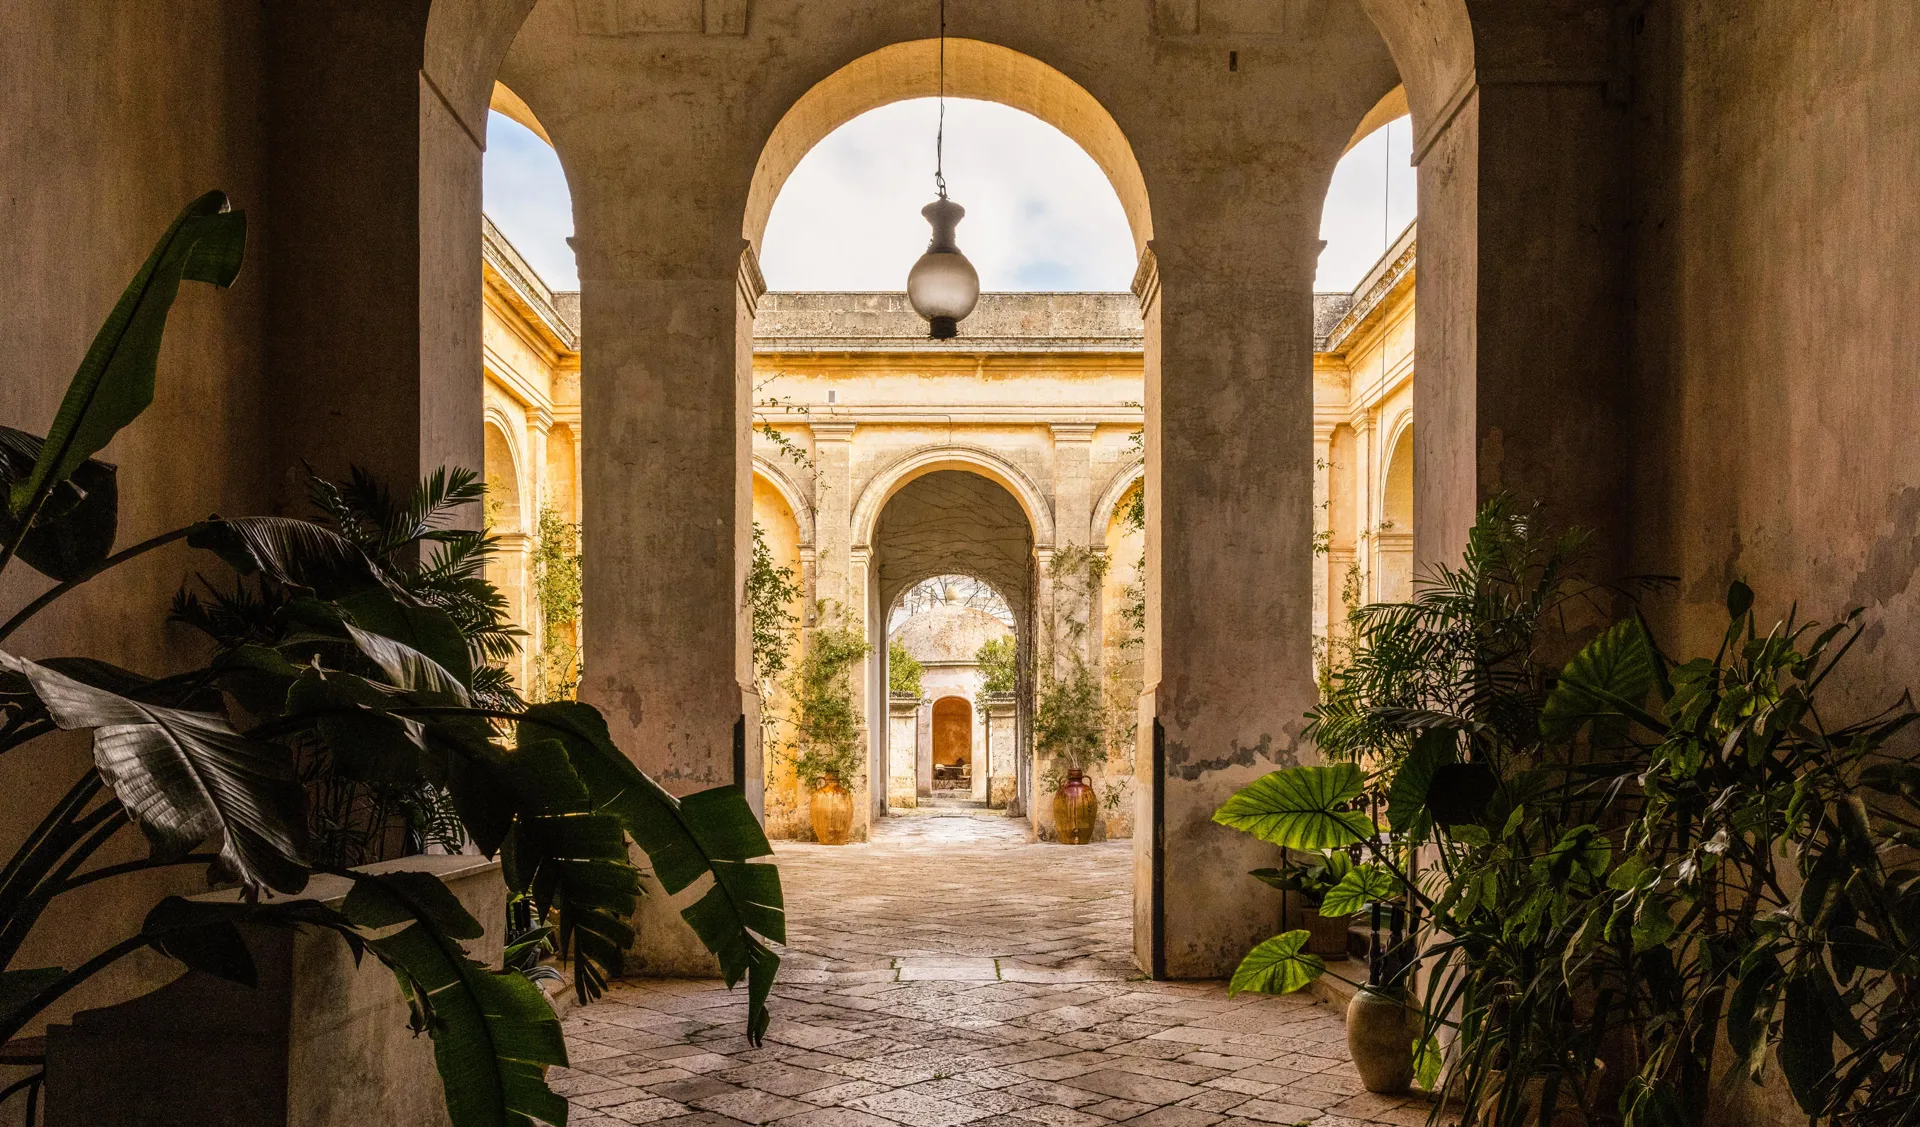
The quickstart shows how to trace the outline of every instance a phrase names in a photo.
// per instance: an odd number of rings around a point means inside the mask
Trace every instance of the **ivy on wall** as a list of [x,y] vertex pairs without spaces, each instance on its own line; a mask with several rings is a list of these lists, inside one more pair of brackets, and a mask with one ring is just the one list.
[[574,700],[583,673],[579,626],[583,611],[583,569],[580,525],[566,521],[551,504],[541,505],[531,557],[533,588],[544,628],[540,649],[534,654],[530,696],[536,701]]

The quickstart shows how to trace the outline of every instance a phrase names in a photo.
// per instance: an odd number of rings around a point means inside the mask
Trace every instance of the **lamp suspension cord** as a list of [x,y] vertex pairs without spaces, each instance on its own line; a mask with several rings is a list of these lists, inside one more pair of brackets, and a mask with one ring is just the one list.
[[935,182],[938,197],[943,200],[947,198],[947,189],[943,171],[944,117],[944,96],[945,92],[944,73],[946,25],[946,0],[939,0],[939,63],[938,70],[939,78],[938,123],[936,135],[936,165]]

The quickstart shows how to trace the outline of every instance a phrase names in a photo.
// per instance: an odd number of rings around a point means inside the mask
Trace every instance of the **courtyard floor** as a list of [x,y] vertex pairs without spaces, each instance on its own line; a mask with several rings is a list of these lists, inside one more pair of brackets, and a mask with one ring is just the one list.
[[1130,843],[1118,842],[1076,848],[1028,843],[1021,823],[967,808],[942,808],[887,818],[870,843],[835,848],[785,842],[776,846],[789,910],[789,943],[771,1004],[774,1022],[761,1048],[746,1043],[744,995],[705,981],[637,980],[617,984],[605,999],[564,1019],[573,1068],[554,1070],[553,1085],[572,1102],[572,1127],[654,1122],[684,1127],[777,1123],[785,1127],[1099,1127],[1251,1127],[1268,1124],[1413,1127],[1426,1121],[1427,1104],[1366,1094],[1346,1056],[1342,1017],[1307,997],[1228,996],[1224,984],[1140,981],[1130,959]]

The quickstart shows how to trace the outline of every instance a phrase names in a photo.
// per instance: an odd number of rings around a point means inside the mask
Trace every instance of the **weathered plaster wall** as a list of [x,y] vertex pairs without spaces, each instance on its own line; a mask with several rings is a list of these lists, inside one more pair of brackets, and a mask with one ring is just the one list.
[[[0,6],[0,282],[0,339],[7,342],[6,372],[0,376],[0,422],[44,435],[77,364],[124,287],[180,207],[209,188],[223,188],[250,217],[250,261],[235,288],[223,292],[198,284],[183,285],[161,356],[154,405],[103,453],[120,467],[120,544],[129,544],[215,512],[258,512],[269,500],[262,468],[263,388],[257,380],[268,210],[260,200],[258,8],[213,0],[102,4],[15,0]],[[162,626],[168,596],[199,562],[183,546],[155,553],[65,599],[5,643],[27,657],[79,654],[157,673],[182,667],[170,647],[189,642],[186,634]],[[177,871],[104,883],[55,904],[18,965],[69,965],[134,930],[152,900],[171,891],[193,891],[198,878]],[[88,763],[85,738],[43,741],[9,753],[0,765],[0,854],[7,854]],[[177,973],[177,964],[144,954],[119,964],[77,992],[61,1013],[155,985]],[[49,583],[17,562],[0,582],[0,607],[15,609]],[[128,858],[142,848],[130,833],[124,840]]]
[[1635,566],[1682,575],[1684,582],[1668,617],[1696,647],[1722,629],[1725,586],[1737,577],[1755,587],[1763,615],[1783,615],[1796,599],[1801,615],[1830,620],[1854,605],[1867,607],[1869,630],[1836,691],[1849,708],[1878,709],[1920,679],[1920,443],[1915,357],[1920,355],[1920,206],[1920,97],[1911,62],[1920,45],[1920,8],[1894,0],[1868,0],[1839,6],[1756,0],[1738,10],[1668,1],[1650,6],[1641,38],[1638,153],[1644,212],[1638,225],[1635,416],[1640,428]]

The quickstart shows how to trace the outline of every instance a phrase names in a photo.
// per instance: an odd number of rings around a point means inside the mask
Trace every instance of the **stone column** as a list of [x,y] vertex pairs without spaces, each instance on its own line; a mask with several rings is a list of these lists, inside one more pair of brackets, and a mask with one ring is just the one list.
[[1377,417],[1372,409],[1363,409],[1353,415],[1349,423],[1354,436],[1354,454],[1356,469],[1353,479],[1354,494],[1353,509],[1357,525],[1353,560],[1358,563],[1360,574],[1360,601],[1363,605],[1377,599],[1374,562],[1378,540],[1377,501],[1380,478]]
[[1623,392],[1630,336],[1625,327],[1632,175],[1627,60],[1621,52],[1623,8],[1604,0],[1579,3],[1472,5],[1472,45],[1458,72],[1427,77],[1431,90],[1409,93],[1417,118],[1412,160],[1420,169],[1419,370],[1415,385],[1415,568],[1458,563],[1478,505],[1497,494],[1548,502],[1550,518],[1596,531],[1595,575],[1616,575],[1625,557],[1624,532],[1634,459],[1623,453],[1629,432]]
[[[1035,659],[1033,663],[1033,700],[1044,694],[1049,678],[1063,674],[1067,668],[1063,636],[1056,597],[1059,586],[1053,573],[1054,548],[1035,548],[1034,585]],[[1035,738],[1027,752],[1030,766],[1028,804],[1024,813],[1036,838],[1043,841],[1053,840],[1055,834],[1052,802],[1046,786],[1050,763],[1046,753]]]
[[1331,639],[1333,585],[1335,574],[1332,569],[1331,446],[1334,423],[1316,421],[1313,429],[1314,474],[1313,511],[1316,536],[1322,537],[1317,543],[1312,566],[1313,629],[1316,639]]
[[1292,198],[1276,181],[1272,195],[1237,211],[1232,233],[1199,220],[1178,242],[1159,232],[1136,285],[1147,311],[1148,355],[1146,389],[1149,606],[1146,693],[1141,719],[1142,804],[1148,813],[1134,837],[1149,896],[1136,900],[1136,949],[1145,970],[1172,978],[1221,977],[1279,925],[1276,898],[1248,894],[1246,871],[1273,862],[1272,847],[1211,822],[1213,813],[1234,791],[1268,772],[1312,756],[1298,735],[1315,696],[1311,657],[1313,492],[1311,287],[1319,202]]
[[[761,772],[743,593],[750,546],[750,355],[735,343],[751,331],[751,304],[743,293],[738,241],[724,253],[702,254],[653,245],[654,226],[633,227],[633,217],[584,195],[576,198],[584,334],[596,342],[583,352],[582,415],[592,456],[584,460],[586,663],[581,698],[601,708],[617,746],[672,793],[682,795],[740,781],[753,798]],[[679,905],[653,883],[638,912],[635,971],[696,976],[716,973],[716,964],[678,914]],[[736,760],[736,733],[744,723],[745,764]]]

